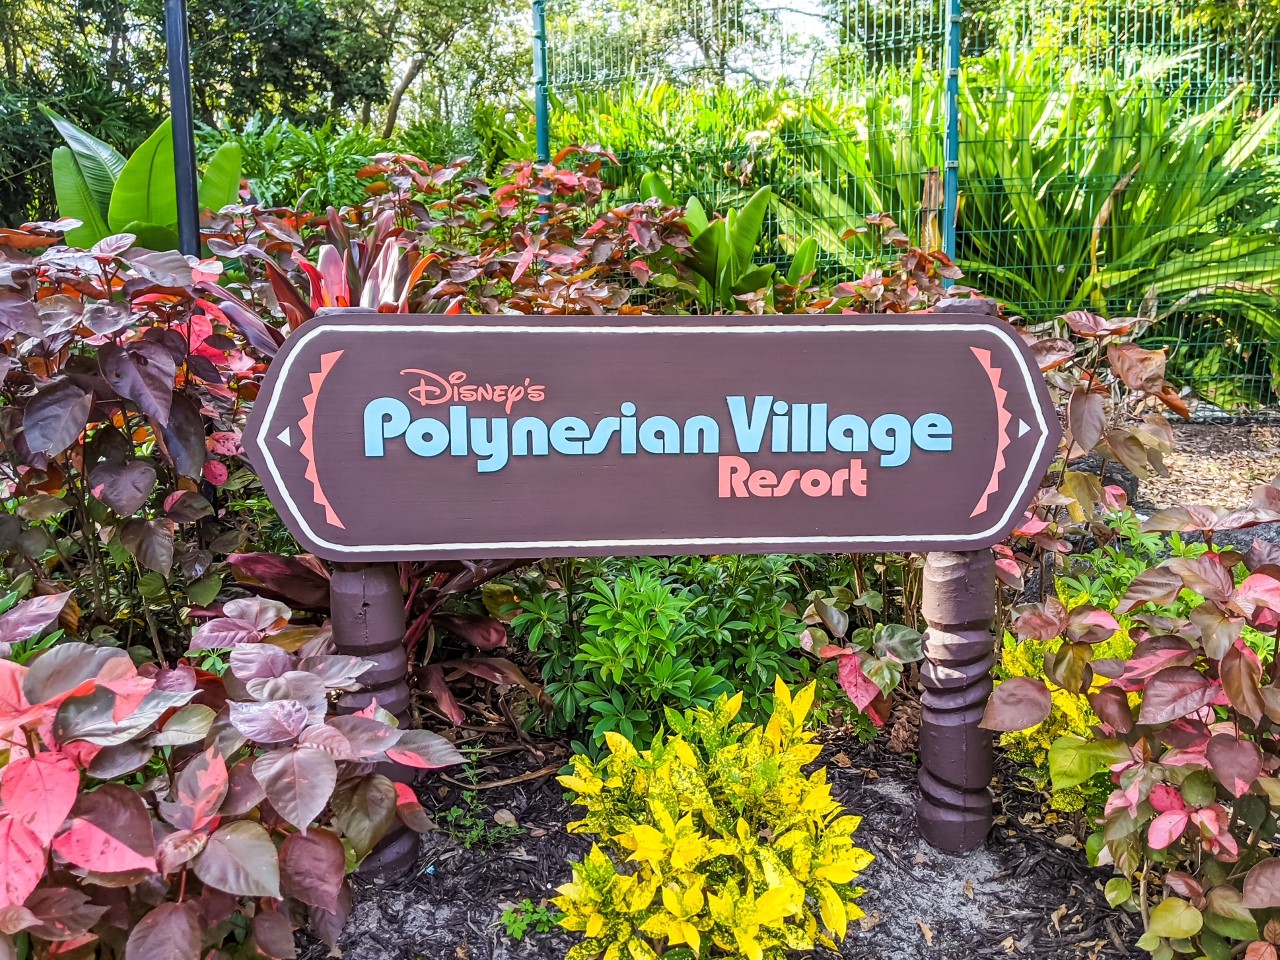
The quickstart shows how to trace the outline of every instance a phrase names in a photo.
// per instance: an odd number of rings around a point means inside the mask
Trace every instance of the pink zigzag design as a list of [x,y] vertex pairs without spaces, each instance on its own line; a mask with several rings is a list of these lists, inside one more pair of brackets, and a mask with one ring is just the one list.
[[1012,414],[1005,406],[1009,393],[1000,386],[1002,370],[992,364],[991,351],[970,347],[971,351],[982,365],[991,383],[997,407],[999,432],[995,459],[991,476],[988,485],[970,516],[975,517],[987,510],[990,498],[999,488],[999,476],[1007,466],[1004,454],[1011,441],[1008,428],[1012,420]]
[[307,464],[304,477],[311,482],[313,490],[313,501],[324,508],[327,522],[332,525],[341,529],[346,528],[336,514],[323,490],[317,471],[314,456],[313,432],[315,419],[315,410],[321,386],[344,351],[340,350],[320,355],[320,370],[310,375],[311,392],[302,399],[306,413],[298,423],[303,439],[299,449]]

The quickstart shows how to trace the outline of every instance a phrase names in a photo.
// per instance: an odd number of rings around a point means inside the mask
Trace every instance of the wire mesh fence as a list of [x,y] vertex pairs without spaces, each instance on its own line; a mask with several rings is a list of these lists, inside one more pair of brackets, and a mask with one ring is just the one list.
[[[1202,409],[1277,409],[1280,357],[1280,41],[1276,29],[1209,21],[1191,0],[790,0],[783,7],[746,0],[548,0],[548,51],[552,144],[599,143],[619,155],[615,187],[634,194],[645,171],[657,171],[675,190],[721,210],[766,184],[776,193],[763,257],[785,260],[804,236],[818,239],[824,272],[859,270],[874,252],[865,217],[886,212],[924,246],[952,251],[971,285],[998,297],[1030,322],[1048,322],[1075,308],[1145,320],[1148,343],[1170,347],[1170,374],[1203,398]],[[951,210],[946,202],[948,25],[959,16],[960,87],[955,103],[959,190]]]

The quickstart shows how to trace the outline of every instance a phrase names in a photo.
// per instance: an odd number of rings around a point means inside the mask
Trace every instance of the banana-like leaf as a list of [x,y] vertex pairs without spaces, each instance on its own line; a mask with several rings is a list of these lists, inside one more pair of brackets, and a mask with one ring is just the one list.
[[[781,201],[774,206],[780,229],[785,234],[809,235],[815,239],[825,261],[838,263],[843,269],[860,274],[868,264],[866,257],[871,253],[867,230],[855,235],[850,242],[843,241],[839,232],[825,219],[813,216],[800,207],[786,202]],[[864,247],[866,256],[860,257],[852,251],[851,243],[855,241]]]
[[82,225],[68,232],[65,238],[68,245],[87,248],[109,234],[108,228],[74,152],[69,147],[56,147],[52,155],[52,172],[59,215],[80,220]]
[[759,292],[769,286],[772,277],[776,269],[775,264],[766,264],[753,267],[747,271],[732,278],[729,288],[731,295],[741,295]]
[[177,250],[180,245],[180,239],[176,229],[171,226],[137,221],[133,221],[127,225],[123,232],[133,234],[136,238],[136,246],[155,251],[166,251]]
[[117,179],[126,164],[125,158],[111,146],[88,133],[47,106],[42,105],[40,109],[53,124],[74,154],[85,181],[103,219],[107,217],[112,193]]
[[234,142],[226,142],[220,146],[211,159],[200,181],[198,194],[201,208],[216,212],[228,205],[238,202],[241,173],[241,146]]
[[691,236],[695,238],[709,227],[710,221],[703,205],[696,196],[691,196],[686,204],[685,223],[689,227]]
[[741,274],[749,270],[754,259],[756,249],[773,194],[770,187],[766,186],[759,189],[739,211],[729,230],[730,252],[737,272]]
[[643,200],[655,198],[670,206],[678,205],[673,193],[657,173],[649,170],[642,178],[640,184],[640,195]]
[[723,263],[729,259],[727,255],[728,243],[727,220],[716,220],[694,236],[691,245],[692,255],[689,266],[701,277],[714,285],[718,283]]
[[796,287],[807,277],[815,272],[817,260],[818,246],[816,238],[809,236],[804,239],[797,248],[787,275],[786,281],[789,286]]
[[176,177],[170,119],[166,119],[129,159],[117,180],[111,199],[108,221],[113,230],[123,233],[125,226],[134,221],[170,226],[177,224]]

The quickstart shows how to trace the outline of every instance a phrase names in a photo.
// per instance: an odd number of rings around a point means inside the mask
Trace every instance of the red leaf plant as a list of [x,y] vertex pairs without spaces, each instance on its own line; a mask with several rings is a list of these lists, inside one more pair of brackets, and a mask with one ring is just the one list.
[[[270,642],[287,625],[288,609],[270,600],[228,602],[226,616],[212,620],[199,630],[194,647],[230,646],[228,671],[223,677],[180,661],[175,667],[137,666],[124,651],[69,641],[55,644],[23,664],[0,658],[0,914],[0,957],[15,956],[19,940],[61,955],[74,950],[141,960],[162,956],[197,960],[247,923],[260,955],[292,957],[292,929],[308,919],[318,931],[336,935],[352,902],[345,878],[399,819],[415,829],[426,820],[412,793],[378,771],[388,761],[427,771],[463,761],[449,740],[424,730],[402,730],[376,704],[354,716],[330,716],[331,695],[354,688],[371,663],[329,653],[321,634],[293,654]],[[57,618],[58,604],[40,597],[0,616],[0,635],[45,629]]]
[[[1067,613],[1056,599],[1024,609],[1013,623],[1019,636],[1058,644],[1045,659],[1048,681],[1021,677],[1019,691],[992,700],[984,724],[998,730],[1021,729],[1045,719],[1050,683],[1087,697],[1098,720],[1089,738],[1062,736],[1050,749],[1049,763],[1055,789],[1080,783],[1099,772],[1109,772],[1114,788],[1088,847],[1096,864],[1111,864],[1130,884],[1107,890],[1112,903],[1129,902],[1142,916],[1147,929],[1139,944],[1159,956],[1266,956],[1280,902],[1280,859],[1274,854],[1280,811],[1280,686],[1275,651],[1280,625],[1280,566],[1275,546],[1257,541],[1246,553],[1212,546],[1213,533],[1279,519],[1280,489],[1266,484],[1255,491],[1252,507],[1234,512],[1198,505],[1159,512],[1141,526],[1146,532],[1195,531],[1210,543],[1206,553],[1169,557],[1134,577],[1114,606],[1136,644],[1128,659],[1093,661],[1093,648],[1119,624],[1111,614],[1084,606]],[[1177,906],[1160,906],[1170,898],[1182,901]]]

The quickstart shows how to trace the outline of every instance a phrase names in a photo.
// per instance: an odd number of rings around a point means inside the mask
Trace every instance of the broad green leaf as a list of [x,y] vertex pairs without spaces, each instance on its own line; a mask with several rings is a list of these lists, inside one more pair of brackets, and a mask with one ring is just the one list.
[[362,860],[386,834],[395,823],[397,797],[394,784],[384,776],[371,774],[359,778],[346,780],[338,786],[333,798],[333,823],[352,846]]
[[1222,884],[1211,889],[1207,894],[1204,921],[1206,926],[1221,936],[1246,941],[1258,939],[1259,933],[1258,927],[1251,910],[1245,906],[1240,892],[1232,886]]
[[1099,865],[1099,859],[1101,854],[1106,848],[1106,842],[1102,832],[1095,832],[1090,834],[1086,841],[1085,846],[1086,858],[1090,865],[1095,867]]
[[798,247],[787,275],[786,281],[788,285],[794,287],[798,286],[805,277],[813,273],[816,267],[818,246],[816,238],[810,236],[805,238]]
[[716,220],[694,236],[691,247],[690,267],[704,280],[713,285],[717,283],[723,264],[727,258],[728,241],[726,220]]
[[710,221],[703,205],[697,197],[690,197],[686,204],[685,222],[690,230],[691,237],[695,238],[709,227]]
[[1203,917],[1197,909],[1186,901],[1176,898],[1169,898],[1158,904],[1151,912],[1149,931],[1157,936],[1168,938],[1183,939],[1191,937],[1199,933],[1203,925]]
[[59,132],[74,155],[101,216],[106,219],[114,186],[126,163],[125,158],[111,146],[88,133],[50,108],[42,105],[41,110]]
[[640,197],[645,200],[655,198],[670,206],[678,206],[673,193],[667,185],[656,172],[649,171],[642,177],[640,185]]
[[903,666],[901,662],[888,658],[882,659],[871,657],[863,665],[863,673],[870,680],[887,696],[896,688],[902,676]]
[[1202,930],[1199,942],[1201,947],[1208,960],[1231,960],[1233,953],[1228,943],[1210,929]]
[[238,200],[241,175],[241,146],[234,142],[226,142],[219,147],[208,164],[199,185],[199,200],[201,208],[216,212]]
[[138,591],[144,598],[154,600],[165,596],[166,581],[162,575],[154,571],[148,573],[138,581]]
[[738,272],[746,271],[750,266],[754,258],[757,244],[772,197],[772,189],[766,186],[757,191],[739,211],[730,231],[731,254]]
[[188,597],[195,606],[205,607],[212,603],[222,588],[224,580],[220,574],[212,573],[189,585],[186,592]]
[[59,215],[80,220],[83,225],[67,232],[65,238],[68,245],[88,248],[109,234],[109,230],[90,187],[75,155],[71,149],[66,147],[56,147],[52,155],[52,172]]
[[730,289],[733,294],[744,294],[755,293],[768,287],[773,274],[776,268],[774,264],[767,264],[752,267],[733,278]]
[[216,718],[215,712],[208,706],[201,704],[190,704],[177,710],[164,724],[162,731],[153,735],[150,740],[151,746],[183,746],[203,740]]
[[877,626],[874,635],[874,649],[877,655],[882,656],[889,655],[904,663],[912,663],[923,659],[923,635],[903,624],[889,623]]
[[173,227],[139,221],[132,221],[127,225],[126,232],[132,234],[136,237],[136,246],[142,249],[158,251],[164,251],[177,250],[180,242],[177,231]]
[[1115,877],[1107,882],[1104,892],[1108,904],[1114,908],[1119,906],[1129,901],[1133,896],[1132,886],[1129,880],[1123,877]]
[[147,139],[128,160],[118,178],[111,199],[108,221],[114,231],[137,233],[126,228],[135,221],[171,226],[177,223],[177,198],[171,120],[167,118]]
[[1086,741],[1075,737],[1065,736],[1053,742],[1049,752],[1049,766],[1054,790],[1060,790],[1081,784],[1108,765],[1127,759],[1130,755],[1127,747],[1117,740]]

